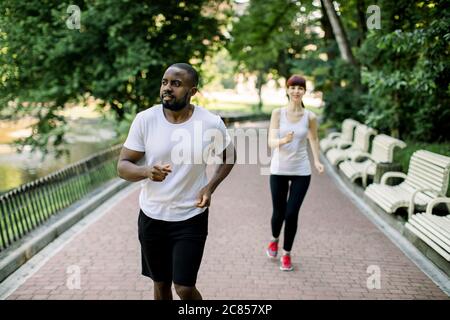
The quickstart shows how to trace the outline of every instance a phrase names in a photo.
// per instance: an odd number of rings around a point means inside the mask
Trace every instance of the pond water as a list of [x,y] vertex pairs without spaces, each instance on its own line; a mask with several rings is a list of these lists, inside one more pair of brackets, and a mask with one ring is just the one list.
[[[88,157],[97,152],[105,149],[117,143],[116,134],[114,130],[114,124],[100,118],[80,118],[70,122],[70,129],[66,137],[69,154],[61,157],[57,158],[51,153],[42,159],[42,152],[31,152],[30,148],[26,148],[22,153],[18,153],[14,146],[8,143],[0,144],[0,194],[26,183],[35,180],[59,169],[67,165]],[[12,128],[9,136],[14,136],[15,132],[23,131],[23,129],[17,129],[14,133]],[[6,130],[2,129],[4,135]]]

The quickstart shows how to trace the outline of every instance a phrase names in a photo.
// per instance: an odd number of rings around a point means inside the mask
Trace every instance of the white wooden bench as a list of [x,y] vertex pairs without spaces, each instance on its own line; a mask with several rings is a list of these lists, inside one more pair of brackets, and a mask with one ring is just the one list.
[[341,148],[345,146],[350,146],[353,140],[354,130],[359,123],[358,121],[351,119],[345,119],[342,124],[342,132],[334,132],[330,133],[327,137],[322,139],[320,142],[320,146],[321,150],[325,153],[331,148],[335,147],[339,145]]
[[377,164],[382,163],[393,163],[394,150],[396,147],[403,148],[407,145],[402,141],[384,134],[380,134],[374,137],[370,154],[363,152],[358,154],[354,154],[352,158],[344,161],[339,164],[339,168],[345,176],[353,182],[358,178],[362,178],[362,182],[364,189],[367,185],[367,181],[370,176],[374,176],[375,174]]
[[410,217],[405,225],[406,228],[427,244],[448,261],[450,261],[450,215],[442,216],[433,215],[432,212],[434,206],[439,203],[450,203],[450,198],[437,198],[431,201],[430,201],[425,212],[415,214]]
[[374,129],[362,124],[358,124],[356,128],[355,133],[355,137],[353,142],[350,148],[344,149],[337,147],[331,148],[326,154],[327,159],[329,160],[331,164],[335,166],[339,164],[339,162],[349,159],[356,155],[364,152],[367,153],[369,149],[370,141],[370,137],[378,132]]
[[[439,197],[445,197],[448,188],[450,165],[450,157],[445,156],[424,150],[417,150],[411,157],[407,174],[400,172],[387,172],[382,176],[380,184],[376,183],[370,184],[365,190],[365,195],[388,213],[394,213],[398,208],[407,207],[409,217],[413,214],[416,206],[422,210],[424,210],[427,204],[432,200]],[[397,177],[404,178],[404,181],[399,184],[394,186],[390,186],[386,184],[387,179],[391,177]]]

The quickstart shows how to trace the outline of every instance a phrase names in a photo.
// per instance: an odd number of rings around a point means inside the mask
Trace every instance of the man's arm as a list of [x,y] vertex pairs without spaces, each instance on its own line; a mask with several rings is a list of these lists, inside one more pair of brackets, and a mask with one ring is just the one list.
[[117,166],[117,172],[120,177],[125,180],[133,182],[139,181],[148,178],[154,181],[163,181],[167,175],[171,170],[170,165],[156,166],[151,167],[149,166],[140,166],[136,164],[143,158],[145,153],[132,150],[122,147]]
[[210,204],[212,194],[216,189],[221,182],[226,178],[231,171],[237,159],[236,152],[234,145],[231,141],[227,147],[222,154],[222,162],[217,168],[212,178],[208,184],[199,192],[197,207],[208,207]]
[[133,181],[131,182],[139,181],[147,177],[146,170],[145,166],[138,166],[137,162],[142,159],[145,154],[144,152],[140,152],[132,150],[123,147],[120,153],[118,162],[117,167],[117,172],[120,178],[124,179],[128,181]]
[[236,155],[236,151],[233,143],[231,141],[222,154],[222,159],[223,163],[218,166],[212,178],[208,184],[212,194],[217,187],[227,176],[231,171],[237,159]]

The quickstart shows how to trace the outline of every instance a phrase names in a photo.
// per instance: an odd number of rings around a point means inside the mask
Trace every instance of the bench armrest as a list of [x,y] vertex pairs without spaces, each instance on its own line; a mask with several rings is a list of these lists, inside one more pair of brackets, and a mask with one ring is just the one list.
[[362,174],[362,179],[363,187],[366,188],[367,186],[368,176],[369,176],[368,172],[370,168],[375,162],[376,161],[372,160],[374,162],[369,162],[364,168]]
[[351,142],[343,141],[339,141],[336,147],[336,148],[341,149],[345,149],[351,146],[352,144]]
[[361,153],[356,153],[351,156],[351,161],[356,162],[360,162],[366,159],[370,159],[371,161],[375,162],[374,160],[369,153],[363,152],[359,152]]
[[421,192],[430,191],[436,193],[437,198],[439,196],[434,189],[426,188],[422,188],[413,192],[413,193],[411,196],[408,211],[408,221],[414,213],[414,207],[415,209],[414,200],[415,198],[418,193]]
[[341,133],[337,132],[331,132],[333,133],[329,133],[327,136],[328,139],[332,140],[337,138],[341,136]]
[[395,177],[406,179],[407,175],[405,173],[401,172],[395,172],[392,171],[384,173],[382,177],[381,178],[380,184],[385,185],[388,178]]
[[432,211],[435,205],[439,203],[450,203],[450,198],[442,197],[438,197],[440,198],[436,198],[429,202],[427,206],[426,213],[427,214],[431,215],[432,213]]

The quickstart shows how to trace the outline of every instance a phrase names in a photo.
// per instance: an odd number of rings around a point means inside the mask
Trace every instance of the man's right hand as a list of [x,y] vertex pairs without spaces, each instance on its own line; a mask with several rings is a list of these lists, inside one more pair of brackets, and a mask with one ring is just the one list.
[[152,167],[148,167],[147,170],[147,176],[150,180],[159,182],[164,180],[168,173],[172,172],[170,164],[165,164],[167,165],[155,165]]

